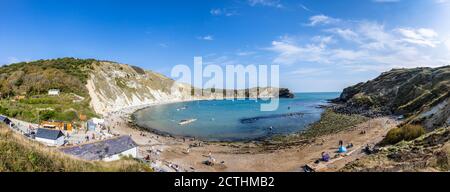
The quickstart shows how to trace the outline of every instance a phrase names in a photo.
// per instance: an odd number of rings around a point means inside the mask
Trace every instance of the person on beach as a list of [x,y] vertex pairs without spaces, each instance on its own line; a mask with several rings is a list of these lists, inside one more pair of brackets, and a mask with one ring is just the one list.
[[322,156],[321,160],[325,162],[328,162],[330,159],[330,155],[328,153],[324,152],[322,152]]

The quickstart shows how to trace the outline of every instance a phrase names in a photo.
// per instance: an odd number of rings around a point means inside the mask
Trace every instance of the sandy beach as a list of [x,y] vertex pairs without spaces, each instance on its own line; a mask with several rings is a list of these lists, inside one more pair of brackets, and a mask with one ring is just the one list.
[[[106,123],[114,134],[130,135],[140,147],[140,158],[149,157],[153,167],[158,171],[210,171],[263,172],[281,171],[285,172],[298,171],[303,171],[302,166],[307,165],[316,169],[316,171],[337,171],[347,163],[365,155],[361,150],[368,144],[372,146],[382,140],[382,139],[390,129],[395,127],[399,122],[389,117],[385,117],[375,118],[355,126],[347,131],[343,131],[336,134],[327,135],[293,145],[273,148],[269,148],[260,142],[206,142],[189,138],[184,138],[160,135],[150,132],[138,129],[130,123],[130,116],[134,111],[157,104],[145,105],[125,108],[119,111],[111,112],[105,116]],[[336,156],[337,147],[340,140],[344,141],[345,145],[352,143],[353,147],[349,148],[346,156]],[[328,152],[332,158],[329,162],[313,163],[321,157],[321,152]],[[212,159],[216,162],[213,166],[205,165],[204,161]],[[365,131],[365,135],[360,133]]]

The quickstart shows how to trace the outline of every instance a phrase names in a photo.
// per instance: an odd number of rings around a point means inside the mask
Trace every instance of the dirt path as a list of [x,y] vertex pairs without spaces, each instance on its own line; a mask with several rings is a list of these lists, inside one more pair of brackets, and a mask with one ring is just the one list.
[[[221,143],[211,143],[193,140],[160,136],[149,132],[145,132],[130,128],[123,118],[123,114],[118,113],[116,114],[111,114],[107,120],[110,124],[115,125],[112,131],[121,134],[130,135],[140,146],[142,157],[149,155],[152,161],[159,166],[165,171],[174,171],[178,169],[180,171],[235,171],[239,172],[252,171],[261,171],[265,172],[278,171],[302,171],[301,167],[306,164],[316,167],[318,171],[335,171],[341,168],[347,163],[356,159],[362,156],[361,149],[368,144],[372,145],[380,141],[386,134],[389,130],[397,125],[397,121],[385,117],[373,119],[367,122],[358,125],[350,130],[331,135],[323,136],[315,139],[315,141],[305,146],[297,146],[284,149],[260,152],[260,148],[251,143],[246,144],[240,143],[225,144]],[[341,158],[333,159],[332,162],[326,163],[314,164],[314,161],[320,158],[322,152],[327,152],[333,157],[338,146],[340,140],[344,141],[344,144],[353,143],[354,146],[349,151],[355,150],[351,155]],[[209,159],[209,152],[216,162],[214,166],[208,166],[203,164],[204,161]],[[365,130],[365,134],[360,133]]]

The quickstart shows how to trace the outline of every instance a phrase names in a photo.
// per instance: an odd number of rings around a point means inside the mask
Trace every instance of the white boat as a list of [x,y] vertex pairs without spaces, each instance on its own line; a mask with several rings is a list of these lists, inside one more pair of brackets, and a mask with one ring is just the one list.
[[187,106],[185,106],[183,107],[175,109],[178,111],[187,109]]
[[185,125],[193,122],[197,120],[198,119],[185,119],[187,120],[182,120],[177,124],[181,125]]

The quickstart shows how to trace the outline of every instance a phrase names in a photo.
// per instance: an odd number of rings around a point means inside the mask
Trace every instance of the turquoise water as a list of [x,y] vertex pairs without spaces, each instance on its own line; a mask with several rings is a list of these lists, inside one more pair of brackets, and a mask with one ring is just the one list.
[[[267,112],[260,111],[260,104],[269,102],[260,100],[237,100],[233,101],[229,100],[195,101],[154,106],[138,111],[134,114],[135,122],[138,126],[156,131],[161,133],[165,133],[176,136],[187,136],[212,141],[226,141],[249,140],[266,137],[279,134],[286,134],[303,130],[310,124],[320,119],[321,114],[324,110],[318,107],[321,105],[326,105],[328,99],[332,99],[338,97],[340,93],[296,93],[294,99],[280,99],[279,110]],[[185,125],[178,125],[180,121],[186,119],[198,119],[195,121]]]

